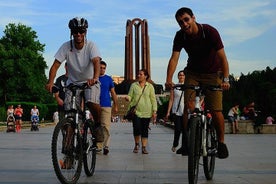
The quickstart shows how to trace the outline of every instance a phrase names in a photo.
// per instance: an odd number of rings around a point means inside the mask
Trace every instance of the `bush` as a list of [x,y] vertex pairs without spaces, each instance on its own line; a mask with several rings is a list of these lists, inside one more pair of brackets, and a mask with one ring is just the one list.
[[2,122],[6,122],[7,117],[6,112],[6,108],[4,107],[0,107],[0,121]]

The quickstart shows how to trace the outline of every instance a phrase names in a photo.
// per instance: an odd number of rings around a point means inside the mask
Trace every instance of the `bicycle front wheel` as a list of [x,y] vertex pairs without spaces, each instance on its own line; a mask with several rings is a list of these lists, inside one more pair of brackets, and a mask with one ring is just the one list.
[[189,120],[189,129],[188,134],[189,140],[188,147],[189,151],[188,156],[188,174],[189,184],[196,184],[198,179],[199,165],[200,154],[201,142],[201,134],[200,127],[201,119],[200,117],[196,117]]
[[82,142],[79,134],[75,134],[73,125],[74,123],[73,119],[69,118],[65,118],[58,123],[55,128],[53,133],[51,147],[52,161],[55,173],[60,182],[64,184],[75,184],[78,180],[80,176],[82,168]]
[[94,174],[96,162],[96,158],[97,148],[95,138],[93,137],[91,125],[86,122],[85,127],[84,125],[83,141],[84,145],[83,148],[84,152],[83,153],[83,158],[84,170],[87,176],[91,176]]
[[205,156],[203,157],[203,161],[204,173],[207,180],[211,180],[213,177],[214,172],[216,155],[217,149],[217,137],[216,132],[213,126],[211,124],[210,126],[208,125],[209,126],[207,129],[206,136],[206,140],[207,156]]

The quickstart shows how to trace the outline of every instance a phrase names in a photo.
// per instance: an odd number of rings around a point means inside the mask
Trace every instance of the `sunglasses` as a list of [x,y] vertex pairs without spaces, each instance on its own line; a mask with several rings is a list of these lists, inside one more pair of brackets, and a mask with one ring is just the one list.
[[78,33],[82,34],[86,32],[86,29],[75,29],[77,30],[72,30],[72,34],[78,34]]

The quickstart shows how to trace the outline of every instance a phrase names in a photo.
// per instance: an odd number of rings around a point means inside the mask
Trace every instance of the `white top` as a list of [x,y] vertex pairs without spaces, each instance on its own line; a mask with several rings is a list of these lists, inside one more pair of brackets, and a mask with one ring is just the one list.
[[[172,113],[174,113],[178,116],[182,116],[183,115],[184,107],[184,91],[183,94],[182,93],[182,91],[177,89],[174,89],[174,96],[172,108]],[[180,105],[179,103],[180,97],[181,97]],[[179,109],[178,107],[178,103],[179,105]],[[182,98],[181,95],[181,93],[182,94]],[[178,110],[177,112],[177,107],[178,109]]]
[[31,109],[31,115],[36,116],[38,116],[39,110],[37,109],[33,109],[35,108]]
[[95,43],[90,41],[86,41],[86,42],[81,50],[77,50],[74,46],[74,42],[73,44],[73,48],[71,52],[71,46],[70,41],[68,41],[63,44],[59,49],[55,55],[55,59],[62,63],[66,60],[68,68],[68,76],[67,85],[71,83],[78,84],[79,84],[83,83],[87,81],[87,79],[92,79],[94,75],[94,66],[91,60],[96,57],[100,57],[100,53]]

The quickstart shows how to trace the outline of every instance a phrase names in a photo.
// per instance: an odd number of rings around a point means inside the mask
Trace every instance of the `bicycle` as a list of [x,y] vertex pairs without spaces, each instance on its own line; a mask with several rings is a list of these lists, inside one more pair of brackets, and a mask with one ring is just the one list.
[[[70,110],[66,111],[65,118],[58,122],[54,129],[52,137],[51,148],[52,161],[55,173],[60,182],[64,184],[75,184],[78,180],[81,174],[83,163],[85,174],[89,177],[93,175],[95,170],[97,148],[96,143],[96,138],[94,135],[94,121],[90,119],[86,119],[85,111],[80,107],[80,103],[78,104],[84,97],[84,90],[89,87],[85,84],[79,86],[71,84],[67,87],[72,93],[72,98]],[[51,91],[55,94],[58,90],[58,87],[54,86]],[[77,94],[80,94],[80,98],[78,102],[77,101]]]
[[187,128],[188,138],[188,174],[189,184],[196,184],[198,179],[198,175],[200,162],[200,158],[202,155],[203,161],[204,174],[207,180],[212,180],[214,172],[215,166],[215,160],[217,152],[218,146],[218,142],[215,128],[212,124],[212,117],[208,110],[205,110],[201,105],[204,100],[204,92],[207,90],[217,91],[217,90],[221,91],[222,89],[217,86],[202,86],[198,85],[196,86],[192,85],[178,84],[174,86],[174,88],[184,91],[188,89],[194,90],[196,94],[195,101],[195,110],[192,112],[188,112],[188,124]]

